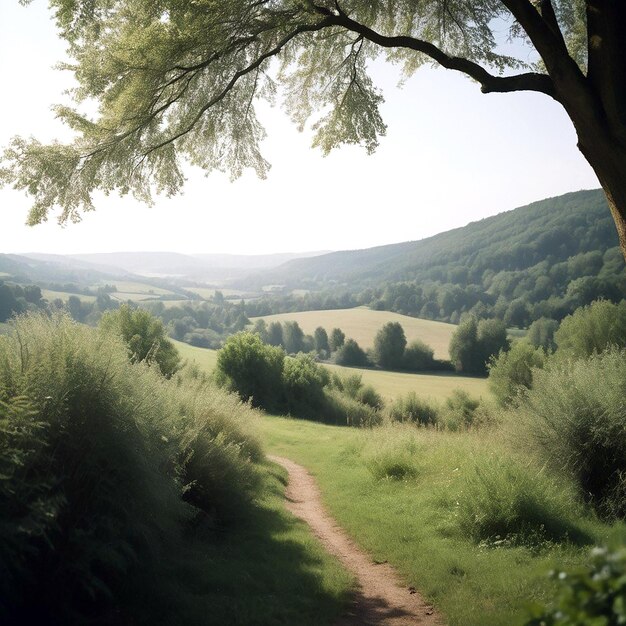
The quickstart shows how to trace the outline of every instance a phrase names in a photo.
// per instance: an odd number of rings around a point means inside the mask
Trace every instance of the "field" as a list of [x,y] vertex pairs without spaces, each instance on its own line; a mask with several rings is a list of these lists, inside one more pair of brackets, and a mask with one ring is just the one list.
[[[402,325],[408,342],[416,339],[420,339],[433,348],[435,357],[439,359],[449,359],[448,349],[451,337],[456,328],[453,324],[415,318],[387,311],[377,311],[362,307],[349,309],[297,312],[265,316],[261,317],[268,323],[274,322],[297,321],[305,333],[312,334],[317,326],[322,326],[329,332],[336,327],[340,328],[347,336],[355,340],[364,349],[373,347],[375,335],[386,322],[398,322]],[[252,322],[262,318],[251,318]]]
[[373,369],[345,367],[327,364],[328,368],[343,375],[360,374],[364,384],[371,384],[386,400],[392,400],[413,391],[419,396],[440,401],[450,396],[454,389],[462,389],[475,398],[485,397],[489,395],[487,380],[483,378],[456,375],[452,373],[426,373],[422,374],[393,372]]
[[[477,543],[463,535],[456,523],[459,505],[466,498],[467,482],[476,472],[475,467],[490,467],[495,457],[504,458],[515,455],[514,446],[505,442],[498,431],[481,431],[461,433],[440,432],[408,426],[361,430],[277,417],[268,416],[260,422],[268,452],[289,458],[305,466],[316,478],[326,505],[341,526],[378,562],[389,562],[399,571],[407,587],[415,586],[442,612],[448,626],[518,626],[524,622],[528,602],[549,600],[553,594],[553,584],[546,575],[552,568],[577,566],[586,560],[590,543],[615,545],[624,540],[625,529],[621,524],[611,527],[599,523],[592,516],[573,518],[585,537],[576,544],[570,542],[548,543],[537,549],[531,544],[492,546]],[[393,467],[407,466],[413,470],[401,479],[376,477],[375,471],[387,462]],[[504,492],[512,487],[505,478],[501,478]]]
[[211,373],[215,368],[217,361],[217,351],[193,346],[170,338],[178,350],[182,358],[191,362],[195,362],[201,369],[207,373]]
[[55,291],[47,289],[41,289],[42,297],[51,302],[56,299],[60,299],[66,302],[70,296],[74,296],[78,297],[81,301],[88,302],[95,302],[96,297],[92,295],[88,295],[73,293],[59,291]]
[[112,281],[112,283],[117,289],[117,293],[134,295],[141,294],[148,295],[153,297],[163,295],[173,295],[171,291],[148,284],[144,283],[129,281]]
[[240,290],[224,288],[206,287],[185,287],[186,291],[196,294],[202,298],[206,299],[210,298],[214,295],[216,291],[220,291],[226,299],[233,296],[243,296],[246,292]]
[[[461,389],[478,398],[487,396],[489,392],[486,379],[461,376],[444,373],[422,374],[401,373],[361,368],[349,368],[335,365],[323,364],[332,371],[345,375],[360,374],[365,384],[371,384],[386,400],[391,400],[412,391],[423,397],[441,401],[448,397],[454,389]],[[183,359],[194,361],[207,373],[212,372],[217,362],[217,351],[193,346],[172,339]]]

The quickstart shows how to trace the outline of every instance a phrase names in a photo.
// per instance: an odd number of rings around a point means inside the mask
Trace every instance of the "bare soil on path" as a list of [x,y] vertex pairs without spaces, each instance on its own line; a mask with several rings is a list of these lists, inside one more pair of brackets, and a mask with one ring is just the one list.
[[414,588],[403,586],[395,570],[386,563],[378,564],[357,546],[323,507],[319,490],[313,477],[305,468],[286,458],[270,456],[271,460],[283,466],[289,472],[289,480],[286,492],[288,510],[307,523],[328,552],[337,557],[347,569],[355,575],[358,584],[348,613],[342,617],[337,626],[407,626],[411,625],[440,626],[444,624],[442,619]]

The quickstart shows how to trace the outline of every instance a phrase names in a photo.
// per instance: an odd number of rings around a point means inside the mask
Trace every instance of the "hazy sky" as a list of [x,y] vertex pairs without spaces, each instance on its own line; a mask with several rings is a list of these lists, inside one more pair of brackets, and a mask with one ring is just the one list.
[[[263,150],[272,166],[268,180],[259,181],[251,171],[233,184],[221,173],[208,176],[190,167],[184,194],[172,199],[159,198],[151,209],[128,198],[96,196],[97,211],[85,215],[81,223],[60,228],[53,215],[48,223],[35,227],[24,226],[30,199],[10,189],[0,189],[0,252],[41,252],[68,253],[133,250],[253,254],[274,252],[360,248],[421,238],[546,197],[599,185],[594,174],[577,150],[574,130],[561,107],[545,96],[527,93],[482,95],[477,85],[453,72],[423,68],[400,90],[396,68],[382,63],[376,67],[376,79],[387,100],[382,111],[389,130],[373,157],[356,147],[345,147],[325,158],[310,146],[310,134],[297,132],[280,109],[263,108],[262,113],[269,135]],[[25,9],[16,0],[0,0],[0,71],[4,82],[0,107],[0,146],[17,134],[48,140],[68,138],[67,131],[54,119],[49,106],[62,100],[62,91],[71,84],[71,76],[51,68],[63,56],[64,44],[57,36],[44,0],[36,0]]]

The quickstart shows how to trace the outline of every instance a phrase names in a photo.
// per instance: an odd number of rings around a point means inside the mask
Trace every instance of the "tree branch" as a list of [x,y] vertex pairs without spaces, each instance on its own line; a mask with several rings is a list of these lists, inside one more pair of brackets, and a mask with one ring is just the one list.
[[407,48],[425,54],[443,67],[466,74],[481,84],[481,92],[486,93],[494,92],[503,93],[526,90],[540,92],[557,99],[551,78],[547,75],[539,73],[527,73],[502,77],[493,75],[480,65],[470,60],[460,57],[450,56],[433,44],[410,36],[385,36],[354,20],[338,9],[336,14],[329,12],[325,12],[330,25],[339,26],[357,33],[366,39],[382,47],[389,48]]

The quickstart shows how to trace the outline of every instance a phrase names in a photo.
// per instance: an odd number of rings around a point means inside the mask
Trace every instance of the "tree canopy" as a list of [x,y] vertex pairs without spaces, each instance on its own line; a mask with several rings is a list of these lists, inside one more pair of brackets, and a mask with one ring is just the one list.
[[[314,142],[325,153],[341,144],[360,144],[372,152],[386,129],[379,109],[383,99],[368,73],[368,62],[379,55],[402,65],[407,76],[427,62],[463,73],[478,82],[485,93],[527,90],[542,93],[560,102],[577,130],[579,147],[596,172],[605,191],[626,253],[626,4],[612,0],[483,0],[474,3],[463,0],[271,0],[232,0],[228,2],[189,2],[185,0],[93,0],[81,3],[70,0],[50,0],[62,35],[67,40],[72,61],[67,66],[79,81],[73,95],[78,105],[89,99],[100,105],[93,120],[77,107],[57,107],[57,113],[77,134],[74,143],[44,145],[34,139],[15,138],[6,152],[1,178],[34,196],[29,222],[43,221],[53,207],[61,207],[60,220],[78,219],[81,211],[93,208],[92,191],[131,193],[148,202],[154,190],[172,195],[183,186],[182,160],[207,169],[227,170],[236,178],[249,166],[264,177],[269,166],[258,147],[265,134],[255,112],[256,98],[274,99],[279,85],[286,109],[300,128],[313,116]],[[498,52],[502,30],[524,49],[517,57]],[[281,63],[276,72],[270,65],[274,57]]]

